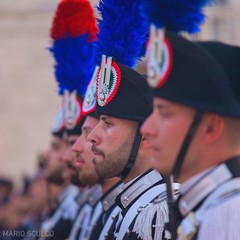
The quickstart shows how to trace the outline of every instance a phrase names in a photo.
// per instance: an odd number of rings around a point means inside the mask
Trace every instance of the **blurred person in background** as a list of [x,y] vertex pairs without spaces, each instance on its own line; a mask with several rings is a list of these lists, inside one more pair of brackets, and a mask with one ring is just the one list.
[[1,208],[0,213],[0,223],[2,227],[2,232],[0,239],[15,239],[13,240],[20,239],[35,239],[38,234],[41,221],[43,213],[47,213],[49,209],[48,201],[47,182],[45,178],[41,174],[37,173],[38,174],[28,181],[28,188],[23,187],[23,191],[19,192],[14,192],[8,202],[5,206]]
[[[65,239],[68,237],[73,221],[83,202],[87,200],[87,194],[79,194],[78,186],[73,186],[73,184],[80,186],[77,170],[74,165],[71,147],[77,138],[81,133],[82,116],[81,111],[81,106],[83,97],[86,90],[87,84],[90,80],[92,75],[91,68],[87,68],[94,62],[91,56],[92,42],[96,40],[96,36],[97,30],[96,21],[93,10],[89,1],[83,0],[67,0],[60,1],[55,13],[50,33],[52,42],[50,49],[55,61],[55,77],[59,87],[58,91],[63,103],[62,120],[60,125],[64,130],[61,136],[60,150],[57,155],[58,161],[58,170],[54,175],[59,180],[68,181],[68,185],[71,190],[70,192],[65,185],[64,196],[59,196],[64,199],[60,207],[56,209],[55,213],[43,223],[42,228],[45,232],[50,230],[54,230],[54,236],[47,239]],[[47,159],[46,167],[51,167]],[[72,194],[75,188],[74,197]]]
[[[48,188],[49,200],[51,207],[50,211],[47,215],[43,221],[41,225],[41,232],[47,236],[50,234],[50,230],[54,232],[54,235],[50,239],[58,239],[58,240],[66,238],[72,223],[72,217],[67,217],[62,219],[65,212],[71,205],[75,198],[79,193],[77,186],[72,185],[70,176],[64,176],[63,172],[67,169],[66,163],[61,160],[61,158],[65,150],[65,146],[63,142],[64,127],[63,120],[63,111],[62,107],[60,107],[54,122],[52,130],[52,135],[51,142],[49,148],[44,155],[45,163],[44,167],[43,174],[46,179],[48,183]],[[43,239],[46,237],[40,236],[39,239]]]
[[[99,185],[95,185],[96,182],[93,178],[93,183],[87,183],[88,187],[83,188],[79,177],[78,170],[74,162],[72,146],[75,142],[82,132],[82,125],[85,119],[82,113],[82,103],[86,90],[87,86],[91,79],[95,66],[95,57],[93,51],[93,42],[97,39],[96,35],[98,30],[93,10],[89,1],[82,0],[71,1],[67,0],[60,3],[56,12],[51,31],[51,35],[53,39],[53,45],[51,49],[56,61],[55,69],[56,79],[58,83],[60,96],[63,96],[64,108],[64,122],[65,132],[63,137],[65,149],[61,159],[66,163],[66,167],[63,173],[64,177],[68,176],[72,179],[72,183],[80,186],[81,192],[75,201],[78,205],[77,215],[74,222],[70,233],[67,239],[83,238],[88,232],[88,226],[87,225],[93,211],[101,196],[101,189]],[[64,214],[73,216],[76,211],[76,206],[72,207]],[[69,14],[64,14],[66,12]]]
[[4,177],[0,177],[0,206],[3,205],[8,202],[11,195],[13,191],[13,183],[11,179],[9,178]]

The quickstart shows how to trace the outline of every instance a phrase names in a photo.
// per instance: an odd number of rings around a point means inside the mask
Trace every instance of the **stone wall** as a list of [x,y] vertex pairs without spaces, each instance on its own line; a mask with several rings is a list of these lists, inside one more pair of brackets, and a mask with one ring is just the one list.
[[11,0],[0,0],[0,7],[0,94],[1,98],[0,103],[0,174],[6,175],[10,174],[18,184],[23,174],[30,174],[34,172],[36,168],[36,154],[46,148],[49,140],[49,130],[59,102],[58,96],[55,92],[56,86],[53,73],[53,61],[47,49],[50,45],[49,38],[49,29],[52,19],[52,15],[58,1],[56,0],[23,0],[19,1]]
[[223,3],[210,7],[208,7],[206,13],[207,16],[205,25],[203,25],[201,34],[199,34],[199,39],[205,39],[212,40],[216,39],[232,44],[240,45],[240,32],[239,28],[240,14],[240,0],[217,0]]

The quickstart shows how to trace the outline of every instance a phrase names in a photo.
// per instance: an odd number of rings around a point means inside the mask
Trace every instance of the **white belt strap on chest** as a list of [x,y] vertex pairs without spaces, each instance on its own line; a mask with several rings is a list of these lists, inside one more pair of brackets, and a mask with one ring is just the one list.
[[200,208],[194,213],[195,212],[190,212],[184,219],[181,223],[177,230],[178,236],[178,240],[181,240],[192,239],[192,236],[194,236],[196,232],[198,227],[202,222],[204,218],[204,214],[207,209],[211,207],[215,206],[219,203],[224,199],[227,199],[229,193],[240,193],[240,178],[235,178],[223,184],[220,188],[219,188],[209,195]]
[[119,214],[120,210],[121,209],[117,206],[116,206],[111,213],[108,218],[102,230],[98,240],[104,240],[105,238],[105,233],[106,235],[109,231],[113,223],[115,218],[113,218],[113,216],[117,216]]
[[81,227],[84,220],[87,216],[91,214],[92,208],[90,205],[86,204],[80,211],[75,221],[74,222],[73,228],[72,229],[68,238],[68,240],[75,240],[77,239],[77,235],[80,228]]
[[128,229],[130,225],[136,216],[138,212],[138,208],[142,206],[144,207],[145,206],[149,203],[161,193],[164,191],[166,191],[166,184],[162,184],[154,187],[144,193],[131,207],[128,211],[123,219],[119,232],[117,236],[117,240],[122,240]]

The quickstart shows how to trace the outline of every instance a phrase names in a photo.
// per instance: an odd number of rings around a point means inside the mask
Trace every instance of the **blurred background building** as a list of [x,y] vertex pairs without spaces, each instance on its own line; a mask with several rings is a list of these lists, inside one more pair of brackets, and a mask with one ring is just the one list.
[[[4,175],[12,177],[17,184],[20,183],[22,176],[31,174],[37,169],[37,155],[41,152],[46,149],[50,139],[50,128],[60,101],[56,91],[56,84],[54,79],[53,66],[54,62],[52,57],[47,50],[50,45],[49,30],[51,25],[54,12],[59,1],[57,0],[1,0],[0,3],[0,176]],[[220,0],[219,5],[207,9],[206,13],[207,17],[205,25],[202,28],[202,33],[193,37],[200,40],[207,39],[217,39],[230,43],[240,45],[240,33],[238,26],[240,19],[240,0]]]

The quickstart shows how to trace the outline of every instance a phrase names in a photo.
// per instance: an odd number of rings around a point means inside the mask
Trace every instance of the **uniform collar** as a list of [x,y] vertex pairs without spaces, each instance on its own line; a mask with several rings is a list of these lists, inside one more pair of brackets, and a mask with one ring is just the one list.
[[109,210],[115,203],[115,200],[117,196],[122,190],[122,182],[120,181],[114,185],[110,190],[105,193],[101,200],[102,202],[103,208],[105,212]]
[[141,195],[147,190],[154,186],[158,183],[163,180],[162,176],[155,170],[149,170],[143,174],[138,177],[119,194],[116,199],[116,202],[122,210],[126,209],[128,207]]
[[91,188],[85,187],[80,193],[77,198],[77,202],[79,205],[80,206],[81,206],[87,202],[92,190]]
[[210,167],[212,168],[208,168],[208,169],[203,171],[195,176],[192,177],[186,181],[181,184],[180,189],[181,194],[183,195],[196,184],[198,183],[196,182],[199,182],[201,178],[207,175],[214,167]]
[[234,177],[240,176],[240,157],[235,157],[230,159],[224,163],[218,165],[210,168],[202,172],[196,176],[185,182],[181,188],[181,196],[178,201],[178,207],[181,214],[185,216],[191,211],[195,208],[213,191],[221,185]]
[[94,185],[91,189],[91,192],[89,196],[88,203],[93,207],[95,206],[100,199],[102,195],[101,186],[98,184]]
[[74,195],[78,196],[77,195],[79,192],[78,188],[75,186],[71,184],[70,184],[66,187],[65,187],[59,195],[58,200],[59,203],[63,202],[64,200],[65,199],[71,195],[75,196]]

